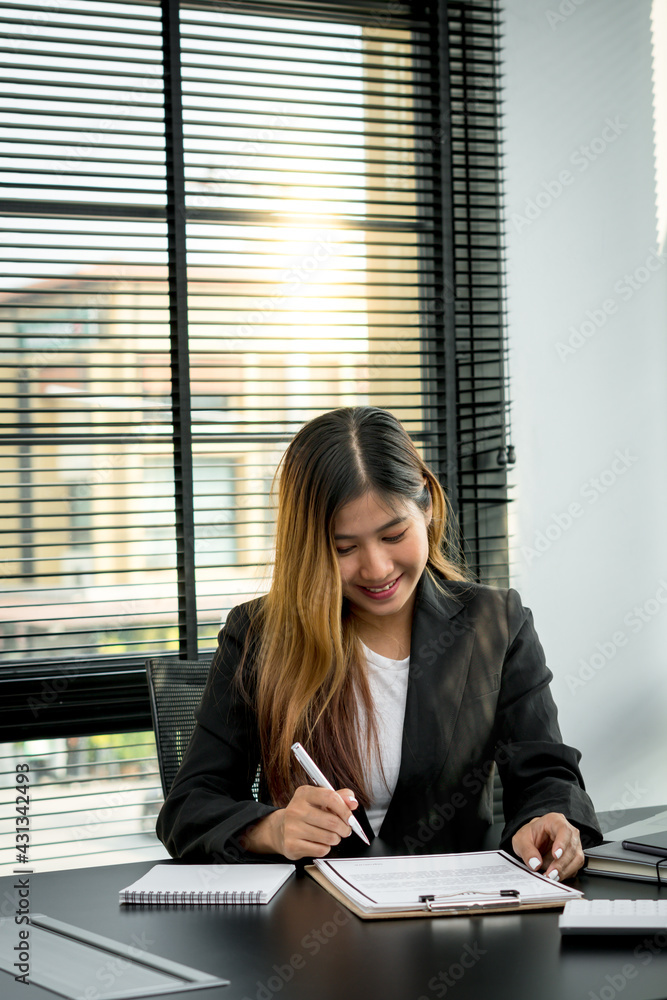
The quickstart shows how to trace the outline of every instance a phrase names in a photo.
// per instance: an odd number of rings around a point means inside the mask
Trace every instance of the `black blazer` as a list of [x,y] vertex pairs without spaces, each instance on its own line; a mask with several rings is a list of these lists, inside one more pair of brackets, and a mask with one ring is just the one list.
[[[584,847],[600,843],[600,830],[579,769],[580,753],[562,742],[549,685],[551,677],[528,609],[522,607],[518,593],[469,583],[434,580],[425,571],[418,586],[412,632],[408,688],[398,783],[378,836],[396,853],[440,853],[480,849],[491,821],[494,764],[499,770],[503,785],[503,806],[506,822],[500,845],[510,851],[512,835],[531,818],[552,811],[562,812],[580,830]],[[265,788],[260,788],[260,802],[253,799],[251,789],[259,761],[259,743],[254,713],[237,691],[233,680],[247,638],[250,604],[233,608],[220,635],[192,740],[158,819],[156,832],[174,858],[216,861],[261,860],[244,852],[238,838],[245,827],[273,810]],[[340,850],[351,854],[365,847],[354,834],[343,841]],[[362,806],[355,812],[372,838]]]

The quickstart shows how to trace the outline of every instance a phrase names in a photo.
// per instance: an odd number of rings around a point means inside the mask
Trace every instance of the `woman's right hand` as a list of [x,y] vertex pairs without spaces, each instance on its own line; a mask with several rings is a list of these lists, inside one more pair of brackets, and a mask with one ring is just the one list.
[[351,834],[349,823],[351,812],[358,804],[353,792],[349,789],[331,790],[308,785],[298,787],[288,805],[271,813],[252,826],[247,828],[243,836],[243,847],[254,853],[278,853],[291,860],[297,860],[304,857],[323,857],[344,838]]

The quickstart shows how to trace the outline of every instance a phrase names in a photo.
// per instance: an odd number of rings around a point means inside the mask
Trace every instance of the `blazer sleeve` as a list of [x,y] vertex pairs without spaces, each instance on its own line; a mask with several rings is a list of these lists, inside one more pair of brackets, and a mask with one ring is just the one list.
[[557,710],[549,687],[552,675],[546,664],[544,652],[534,628],[531,612],[523,606],[516,591],[508,590],[506,604],[508,641],[495,720],[496,761],[503,787],[503,806],[506,823],[501,839],[501,847],[511,852],[511,839],[518,829],[533,818],[552,811],[561,812],[580,832],[583,846],[588,847],[600,842],[602,837],[593,805],[586,791],[579,765],[581,755],[579,751],[563,743],[557,719]]
[[254,800],[252,788],[260,758],[259,740],[254,710],[237,685],[237,670],[246,646],[250,622],[247,605],[232,610],[219,636],[219,644],[212,663],[202,701],[195,715],[196,725],[192,738],[157,820],[157,833],[172,857],[192,861],[225,862],[270,860],[244,851],[239,836],[245,827],[270,813],[274,806]]

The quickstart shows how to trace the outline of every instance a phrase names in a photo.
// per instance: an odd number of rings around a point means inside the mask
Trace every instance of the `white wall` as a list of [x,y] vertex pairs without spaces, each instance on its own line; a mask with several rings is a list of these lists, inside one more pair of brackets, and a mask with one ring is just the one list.
[[[513,432],[518,461],[512,475],[516,501],[511,512],[513,581],[534,616],[551,667],[564,739],[583,750],[582,768],[598,810],[667,803],[667,256],[657,256],[664,247],[664,217],[657,219],[656,169],[663,206],[667,165],[656,161],[650,0],[504,0],[506,198]],[[666,0],[655,0],[662,13]]]

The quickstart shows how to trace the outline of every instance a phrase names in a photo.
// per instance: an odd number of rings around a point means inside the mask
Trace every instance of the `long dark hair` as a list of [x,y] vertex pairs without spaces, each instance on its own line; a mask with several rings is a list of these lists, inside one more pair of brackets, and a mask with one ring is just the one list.
[[[261,638],[256,664],[256,699],[264,774],[274,803],[285,805],[304,776],[292,773],[289,747],[298,739],[317,759],[329,762],[329,778],[339,787],[352,787],[364,805],[369,805],[364,775],[376,737],[371,699],[354,618],[346,612],[333,532],[336,514],[348,503],[372,492],[391,509],[412,500],[423,511],[433,510],[428,530],[429,553],[426,570],[448,579],[466,579],[465,570],[442,551],[449,521],[449,505],[437,478],[424,462],[399,420],[386,409],[366,406],[337,409],[312,419],[298,432],[288,447],[278,470],[279,481],[275,561],[272,585],[261,609]],[[359,746],[358,698],[370,723]]]

